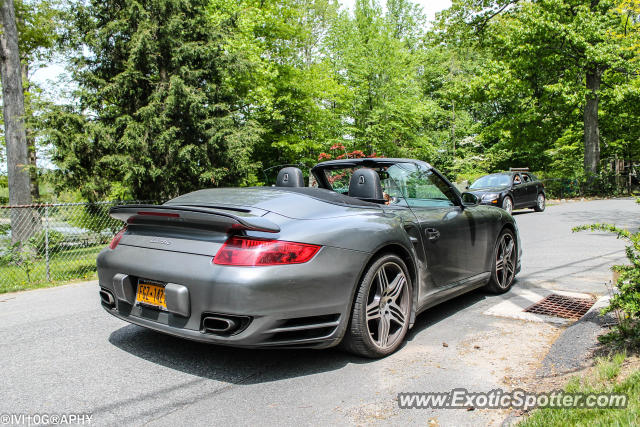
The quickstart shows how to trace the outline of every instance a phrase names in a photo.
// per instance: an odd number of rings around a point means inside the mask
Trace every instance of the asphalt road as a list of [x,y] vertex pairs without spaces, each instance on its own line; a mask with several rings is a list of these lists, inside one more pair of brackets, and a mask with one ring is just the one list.
[[640,227],[640,206],[631,199],[616,199],[614,200],[599,200],[583,202],[568,202],[548,207],[544,213],[536,213],[530,210],[515,211],[515,215],[523,242],[523,268],[518,277],[519,281],[544,287],[607,294],[605,283],[611,280],[610,265],[626,262],[623,242],[618,240],[611,234],[600,232],[584,232],[572,233],[571,228],[578,225],[596,223],[610,223],[633,231]]
[[[421,314],[405,345],[398,353],[379,361],[362,360],[337,350],[240,350],[189,342],[133,326],[109,316],[99,305],[96,282],[18,293],[0,295],[0,413],[91,413],[92,424],[213,425],[305,425],[354,424],[466,425],[499,424],[507,414],[500,410],[399,410],[395,398],[400,391],[446,391],[462,387],[474,391],[487,391],[497,388],[526,387],[554,339],[563,331],[560,326],[487,316],[482,313],[510,295],[496,297],[476,291]],[[523,266],[517,285],[519,289],[533,286],[605,294],[604,282],[610,278],[609,265],[624,260],[623,243],[604,233],[571,233],[572,226],[584,223],[611,221],[627,227],[640,227],[640,207],[628,200],[565,203],[549,207],[545,213],[517,213],[524,251]]]

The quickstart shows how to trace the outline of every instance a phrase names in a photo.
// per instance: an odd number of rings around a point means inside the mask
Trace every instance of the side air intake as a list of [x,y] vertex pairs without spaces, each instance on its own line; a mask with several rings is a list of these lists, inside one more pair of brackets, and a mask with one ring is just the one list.
[[266,332],[274,334],[267,341],[274,343],[289,343],[294,344],[298,341],[304,342],[322,338],[329,336],[334,333],[339,324],[340,314],[331,314],[329,315],[313,316],[288,319],[284,320],[282,324],[277,327]]

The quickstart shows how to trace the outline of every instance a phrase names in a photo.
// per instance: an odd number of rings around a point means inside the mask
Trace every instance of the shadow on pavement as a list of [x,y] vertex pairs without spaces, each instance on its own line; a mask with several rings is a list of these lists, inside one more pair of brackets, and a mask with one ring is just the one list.
[[339,369],[351,363],[368,363],[374,360],[360,358],[334,348],[323,350],[301,349],[248,349],[227,347],[187,340],[153,331],[136,325],[128,325],[112,332],[108,340],[117,347],[133,355],[162,366],[196,376],[236,384],[254,384],[314,374]]
[[[375,360],[358,357],[336,348],[318,350],[306,349],[247,349],[227,347],[191,341],[167,335],[134,325],[127,325],[111,333],[109,339],[110,343],[126,352],[155,364],[196,376],[236,384],[254,384],[310,375],[340,369],[349,364],[360,364],[375,363]],[[426,310],[418,316],[414,327],[407,336],[406,345],[420,332],[459,312],[485,299],[488,294],[477,290]]]
[[515,216],[527,214],[533,214],[538,213],[533,210],[529,209],[525,210],[515,210],[512,212],[512,216]]
[[[571,270],[563,272],[552,277],[548,276],[555,274],[551,272],[571,268],[579,268],[582,274],[592,271],[601,269],[601,268],[612,264],[612,259],[607,258],[616,254],[622,258],[625,254],[624,250],[617,250],[592,257],[584,258],[559,265],[553,265],[546,268],[539,268],[527,274],[519,275],[518,278],[522,280],[535,279],[543,279],[550,282],[558,281],[566,278],[570,278],[576,274],[576,270]],[[603,259],[605,260],[602,262],[590,265],[585,265],[583,263]]]
[[478,289],[428,309],[418,315],[413,328],[409,332],[407,336],[407,342],[411,341],[422,331],[430,327],[436,327],[438,323],[459,312],[495,295],[488,294],[481,289]]

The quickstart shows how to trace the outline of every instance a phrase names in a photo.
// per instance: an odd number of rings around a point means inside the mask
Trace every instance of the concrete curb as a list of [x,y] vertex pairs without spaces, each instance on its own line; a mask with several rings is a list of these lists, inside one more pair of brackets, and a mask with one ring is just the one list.
[[590,299],[595,298],[593,294],[534,287],[523,287],[513,288],[504,300],[484,311],[483,314],[492,316],[509,318],[527,321],[561,325],[569,325],[575,322],[575,320],[558,317],[532,313],[523,311],[527,308],[552,294],[560,295],[569,297]]

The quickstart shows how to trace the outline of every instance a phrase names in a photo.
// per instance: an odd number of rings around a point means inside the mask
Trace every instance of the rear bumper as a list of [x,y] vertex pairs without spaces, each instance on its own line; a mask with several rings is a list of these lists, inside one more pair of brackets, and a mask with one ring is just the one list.
[[[211,257],[121,245],[114,250],[104,249],[98,257],[98,273],[101,290],[111,293],[115,300],[113,304],[102,303],[106,311],[122,320],[172,335],[194,340],[241,347],[327,347],[338,344],[345,332],[356,285],[370,254],[325,246],[309,263],[294,265],[259,267],[220,266],[211,263]],[[141,306],[134,303],[138,277],[173,284],[188,290],[171,295],[167,292],[167,305],[172,312]],[[207,314],[238,316],[250,320],[236,334],[218,334],[204,331],[202,321]],[[118,286],[123,276],[127,277],[121,290]]]

